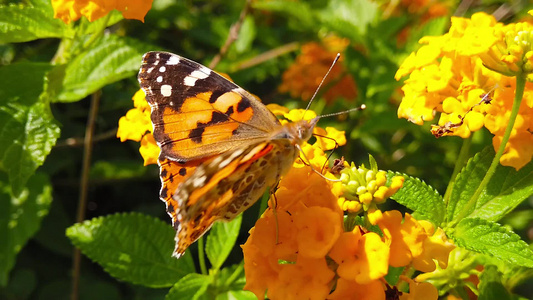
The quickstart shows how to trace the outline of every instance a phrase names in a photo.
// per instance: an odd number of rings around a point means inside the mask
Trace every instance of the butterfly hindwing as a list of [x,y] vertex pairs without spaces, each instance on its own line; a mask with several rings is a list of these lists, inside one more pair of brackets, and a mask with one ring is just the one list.
[[178,217],[180,224],[177,228],[175,256],[179,257],[183,254],[186,248],[200,237],[218,220],[230,221],[257,201],[269,186],[273,186],[290,167],[295,158],[296,149],[286,140],[272,142],[265,142],[243,149],[225,153],[199,165],[191,176],[181,184],[174,197],[178,207]]

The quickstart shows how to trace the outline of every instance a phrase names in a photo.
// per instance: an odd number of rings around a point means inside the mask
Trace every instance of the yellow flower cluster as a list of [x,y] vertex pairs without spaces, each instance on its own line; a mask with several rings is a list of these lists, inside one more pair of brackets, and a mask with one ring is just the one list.
[[356,213],[362,210],[367,211],[371,208],[374,208],[376,204],[382,203],[402,187],[404,180],[404,176],[396,176],[392,178],[390,186],[386,186],[387,179],[385,171],[378,170],[374,162],[371,169],[367,169],[364,165],[360,167],[356,167],[353,163],[349,168],[346,162],[346,168],[342,169],[340,179],[343,184],[343,196],[339,198],[339,206],[345,211]]
[[138,90],[133,97],[134,108],[130,109],[125,115],[119,119],[119,124],[117,132],[117,137],[123,142],[127,140],[140,141],[141,145],[139,151],[144,160],[144,165],[156,164],[160,151],[151,132],[152,132],[152,126],[150,118],[150,107],[145,98],[145,94],[142,90]]
[[[423,272],[430,272],[436,269],[435,259],[441,266],[446,267],[448,254],[453,248],[440,229],[435,230],[429,222],[415,220],[407,213],[404,222],[400,211],[391,211],[383,213],[374,209],[368,216],[369,222],[381,229],[381,235],[359,226],[347,228],[343,211],[339,205],[339,198],[343,192],[342,183],[324,179],[335,177],[325,170],[322,177],[300,162],[296,162],[287,175],[283,177],[274,196],[276,208],[267,210],[251,230],[249,238],[243,247],[246,282],[245,289],[251,291],[261,300],[266,296],[270,299],[385,299],[390,287],[384,278],[390,267],[410,267]],[[419,299],[437,299],[438,293],[433,285],[405,278],[401,281],[409,284],[410,292],[397,293],[401,299],[411,299],[416,294]],[[322,152],[322,158],[316,155],[309,159],[311,167],[320,171],[326,158]],[[308,148],[319,148],[316,143],[304,147],[306,153],[320,153],[321,149],[312,151]]]
[[[436,136],[453,135],[468,138],[471,133],[485,127],[494,135],[493,146],[498,149],[508,122],[516,88],[515,79],[506,76],[514,76],[520,72],[530,74],[533,64],[533,52],[531,48],[533,41],[533,25],[525,22],[506,25],[499,23],[491,16],[484,13],[476,13],[470,19],[453,17],[449,32],[441,36],[421,38],[420,43],[424,44],[416,53],[412,53],[402,64],[396,74],[396,80],[409,75],[402,88],[404,96],[398,110],[398,116],[420,125],[424,122],[433,120],[436,113],[440,112],[439,126],[435,126],[432,131]],[[501,164],[519,169],[531,160],[533,153],[533,94],[533,84],[528,82],[518,116],[505,151],[500,160]]]
[[[312,42],[302,45],[300,54],[295,61],[284,73],[282,77],[282,83],[278,90],[283,93],[290,93],[291,97],[299,98],[308,102],[324,76],[327,72],[337,53],[342,53],[349,44],[348,40],[333,36],[329,36],[324,39],[322,44]],[[347,100],[353,100],[357,95],[357,88],[354,80],[342,65],[343,61],[343,55],[340,59],[326,79],[323,86],[327,89],[323,96],[327,102],[331,102],[338,98],[343,98]]]
[[115,9],[121,12],[125,19],[136,19],[144,21],[144,17],[151,7],[153,0],[52,0],[52,6],[54,10],[54,18],[58,18],[68,25],[70,22],[78,20],[81,16],[85,16],[91,22],[96,20],[106,15],[111,11]]

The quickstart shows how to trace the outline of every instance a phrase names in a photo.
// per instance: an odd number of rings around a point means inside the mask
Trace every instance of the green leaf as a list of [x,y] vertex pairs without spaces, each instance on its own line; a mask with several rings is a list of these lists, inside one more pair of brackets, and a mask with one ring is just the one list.
[[425,219],[439,225],[443,222],[445,213],[445,207],[444,202],[440,194],[431,187],[419,179],[407,175],[389,171],[387,174],[389,180],[395,176],[403,176],[405,180],[402,188],[395,193],[391,198],[401,204],[414,211],[417,215],[418,219]]
[[60,130],[57,123],[51,114],[49,106],[40,95],[43,90],[45,73],[52,67],[47,64],[27,63],[4,66],[0,70],[0,168],[8,173],[14,195],[18,195],[22,190],[28,179],[44,161],[60,134]]
[[[472,218],[482,218],[491,221],[497,221],[510,212],[524,200],[533,194],[533,162],[531,162],[517,171],[511,167],[506,167],[498,165],[493,176],[473,206],[470,208],[465,216]],[[450,199],[447,215],[449,220],[453,220],[460,214],[471,197],[483,179],[495,155],[492,146],[489,146],[469,160],[466,166],[457,177]]]
[[77,56],[67,65],[62,83],[62,88],[55,101],[66,102],[70,102],[77,101],[100,89],[104,86],[122,79],[134,76],[137,74],[143,54],[148,51],[150,47],[132,39],[121,37],[114,35],[106,35],[93,45],[91,48]]
[[252,5],[254,9],[263,10],[282,13],[288,16],[290,20],[298,24],[299,28],[304,29],[313,29],[316,25],[316,18],[307,2],[297,2],[278,0],[274,0],[272,1],[254,1]]
[[[119,22],[124,19],[122,14],[119,10],[114,10],[110,12],[109,11],[109,15],[98,19],[92,22],[88,21],[85,17],[80,19],[80,28],[82,28],[82,34],[91,34],[101,30],[102,27],[108,27],[113,25]],[[104,21],[106,23],[104,26]]]
[[212,265],[212,269],[219,269],[222,265],[230,253],[238,237],[242,219],[242,213],[229,223],[223,222],[218,222],[214,224],[207,238],[206,245],[206,253]]
[[40,6],[14,5],[0,6],[0,44],[5,43],[13,43],[30,41],[42,38],[60,38],[65,36],[67,32],[66,26],[61,20],[53,18],[53,12],[51,6],[47,7]]
[[480,276],[479,291],[479,300],[508,300],[512,299],[510,294],[502,283],[501,281],[502,275],[495,266],[486,266]]
[[191,273],[182,278],[172,287],[164,299],[169,300],[189,300],[200,299],[200,297],[205,298],[207,297],[204,294],[208,287],[211,282],[211,277],[209,276],[195,273]]
[[0,235],[1,239],[0,246],[0,286],[5,286],[8,280],[8,275],[15,263],[16,256],[26,243],[37,231],[40,227],[41,221],[47,214],[52,200],[52,189],[47,176],[38,173],[31,177],[23,191],[16,197],[12,196],[10,192],[10,187],[6,184],[4,178],[0,178]]
[[170,225],[166,224],[158,219],[137,213],[111,215],[92,219],[69,227],[66,232],[72,243],[88,257],[102,266],[110,274],[117,279],[150,287],[170,287],[180,278],[195,270],[191,255],[185,254],[180,260],[171,257],[174,247],[174,239],[175,231]]
[[453,239],[456,245],[476,252],[487,254],[516,266],[520,266],[533,268],[533,252],[525,242],[518,235],[497,223],[477,218],[467,218],[460,221],[456,227],[448,232]]
[[249,291],[238,291],[232,290],[221,294],[217,295],[216,300],[256,300],[257,298],[254,293],[253,293]]
[[254,19],[252,16],[247,16],[244,20],[241,29],[239,33],[239,38],[235,42],[235,47],[238,53],[242,53],[250,50],[252,43],[256,36],[256,29]]
[[378,7],[377,3],[366,0],[335,0],[329,1],[328,5],[320,14],[320,20],[330,29],[337,32],[341,35],[350,38],[353,42],[362,41],[361,36],[365,36],[369,24],[373,22],[377,19]]

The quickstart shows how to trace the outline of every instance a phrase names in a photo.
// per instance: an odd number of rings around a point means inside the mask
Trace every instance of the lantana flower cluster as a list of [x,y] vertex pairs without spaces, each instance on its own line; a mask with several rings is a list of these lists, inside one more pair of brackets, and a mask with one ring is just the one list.
[[127,140],[132,140],[137,142],[141,141],[139,151],[144,161],[144,165],[156,164],[160,151],[160,149],[155,140],[152,134],[152,125],[150,117],[151,110],[146,98],[144,91],[138,90],[132,98],[134,107],[127,112],[125,116],[121,117],[118,124],[117,137],[123,142]]
[[[341,38],[334,36],[328,36],[323,39],[322,43],[312,42],[302,45],[300,53],[293,64],[286,70],[282,76],[282,83],[278,90],[283,93],[289,93],[292,97],[301,99],[305,101],[309,100],[324,77],[337,54],[344,52],[350,43],[348,39]],[[322,96],[328,103],[333,101],[339,97],[349,101],[355,99],[357,95],[357,88],[354,79],[347,71],[343,65],[344,58],[341,54],[339,61],[333,68],[324,83],[325,91]]]
[[136,19],[144,21],[144,17],[151,8],[153,0],[52,0],[52,6],[54,10],[54,18],[61,19],[64,23],[68,24],[73,21],[79,20],[81,16],[85,16],[90,22],[92,22],[108,14],[113,10],[119,10],[126,19]]
[[[404,96],[398,110],[398,116],[419,125],[432,120],[438,111],[440,115],[438,126],[434,126],[432,131],[436,136],[453,135],[468,138],[472,133],[485,127],[494,135],[493,146],[498,149],[508,123],[516,89],[516,80],[512,77],[520,73],[529,74],[528,79],[533,79],[531,74],[533,67],[533,25],[527,22],[515,23],[507,25],[497,22],[493,16],[483,13],[477,13],[468,18],[452,17],[450,31],[442,36],[424,37],[419,41],[423,45],[416,53],[412,53],[402,64],[396,74],[396,80],[409,75],[402,89]],[[501,164],[519,169],[529,162],[533,156],[533,89],[533,83],[527,82],[518,115],[504,153],[500,160]]]
[[[436,269],[436,262],[441,268],[446,268],[448,254],[454,247],[446,238],[442,230],[425,221],[418,221],[408,214],[403,215],[398,211],[381,212],[372,201],[367,199],[360,211],[365,213],[366,218],[356,217],[353,212],[345,216],[345,196],[351,193],[358,174],[370,174],[374,172],[363,167],[353,169],[346,163],[348,171],[341,171],[341,175],[335,175],[323,167],[327,158],[319,143],[303,145],[302,160],[309,160],[305,163],[298,159],[287,175],[283,177],[271,199],[271,208],[266,211],[251,230],[249,238],[243,247],[246,282],[245,289],[253,292],[258,298],[281,299],[383,299],[392,295],[405,299],[438,299],[437,289],[429,283],[417,281],[403,275],[399,282],[389,283],[385,279],[390,267],[403,267],[429,273]],[[396,191],[402,185],[403,177],[392,179],[389,187],[381,178],[382,173],[378,171],[375,176],[367,175],[359,182],[359,186],[365,186],[366,190],[385,197]],[[375,196],[374,202],[383,202],[382,196]],[[351,178],[338,180],[338,176]],[[409,292],[405,288],[408,284]]]

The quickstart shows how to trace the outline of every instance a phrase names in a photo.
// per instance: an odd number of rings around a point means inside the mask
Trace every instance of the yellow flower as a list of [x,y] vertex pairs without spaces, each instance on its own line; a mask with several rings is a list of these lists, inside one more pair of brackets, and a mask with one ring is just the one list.
[[156,164],[158,160],[160,152],[160,149],[151,133],[148,133],[142,137],[139,151],[144,161],[144,166],[146,166],[152,164]]
[[[486,127],[494,136],[493,143],[496,151],[499,146],[508,123],[516,87],[515,80],[505,76],[514,76],[520,72],[533,73],[533,25],[525,22],[506,25],[499,23],[491,16],[484,13],[475,13],[470,19],[453,17],[449,32],[441,36],[421,38],[420,43],[424,44],[416,53],[412,53],[400,67],[395,76],[397,80],[404,76],[410,75],[402,88],[404,96],[398,110],[398,116],[419,125],[432,120],[436,114],[440,113],[438,124],[432,126],[432,132],[436,137],[451,135],[467,138],[474,132]],[[500,160],[500,164],[520,169],[533,158],[532,136],[533,126],[531,121],[533,110],[533,85],[528,82],[524,94],[524,99],[510,139]]]
[[[287,91],[293,97],[309,101],[323,78],[327,72],[337,53],[344,51],[349,44],[349,40],[331,36],[324,38],[322,45],[316,42],[312,42],[302,45],[301,49],[301,53],[296,60],[284,73],[282,77],[283,81],[279,88],[280,92],[286,93]],[[342,65],[343,61],[343,55],[339,61],[325,80],[323,88],[327,88],[323,95],[327,102],[331,102],[340,97],[349,100],[353,100],[357,95],[357,91],[355,82]]]
[[142,90],[138,90],[133,97],[134,108],[129,110],[125,115],[119,119],[119,126],[117,132],[117,137],[123,142],[127,140],[140,141],[141,145],[139,150],[144,160],[144,165],[156,164],[160,151],[151,133],[152,129],[152,125],[150,119],[150,108],[145,98],[145,94]]
[[92,22],[106,15],[111,11],[115,9],[121,12],[126,19],[137,19],[143,21],[146,14],[151,7],[153,0],[114,0],[110,1],[106,0],[52,0],[52,6],[54,10],[54,18],[58,18],[68,25],[70,22],[78,20],[81,16],[85,16],[90,22]]
[[383,233],[385,238],[390,244],[391,251],[389,264],[394,267],[403,267],[412,264],[415,269],[424,272],[433,272],[436,268],[435,259],[441,268],[447,267],[449,253],[456,247],[448,241],[442,229],[435,230],[432,224],[426,221],[418,221],[406,212],[404,220],[399,211],[387,211],[382,213],[378,211],[372,211],[369,215],[369,219],[371,223],[379,226]]
[[329,255],[339,266],[336,273],[343,279],[354,281],[359,284],[367,284],[384,276],[387,274],[389,265],[389,255],[390,249],[388,245],[384,243],[376,233],[370,232],[363,235],[359,227],[357,227],[351,232],[344,232],[333,247]]

